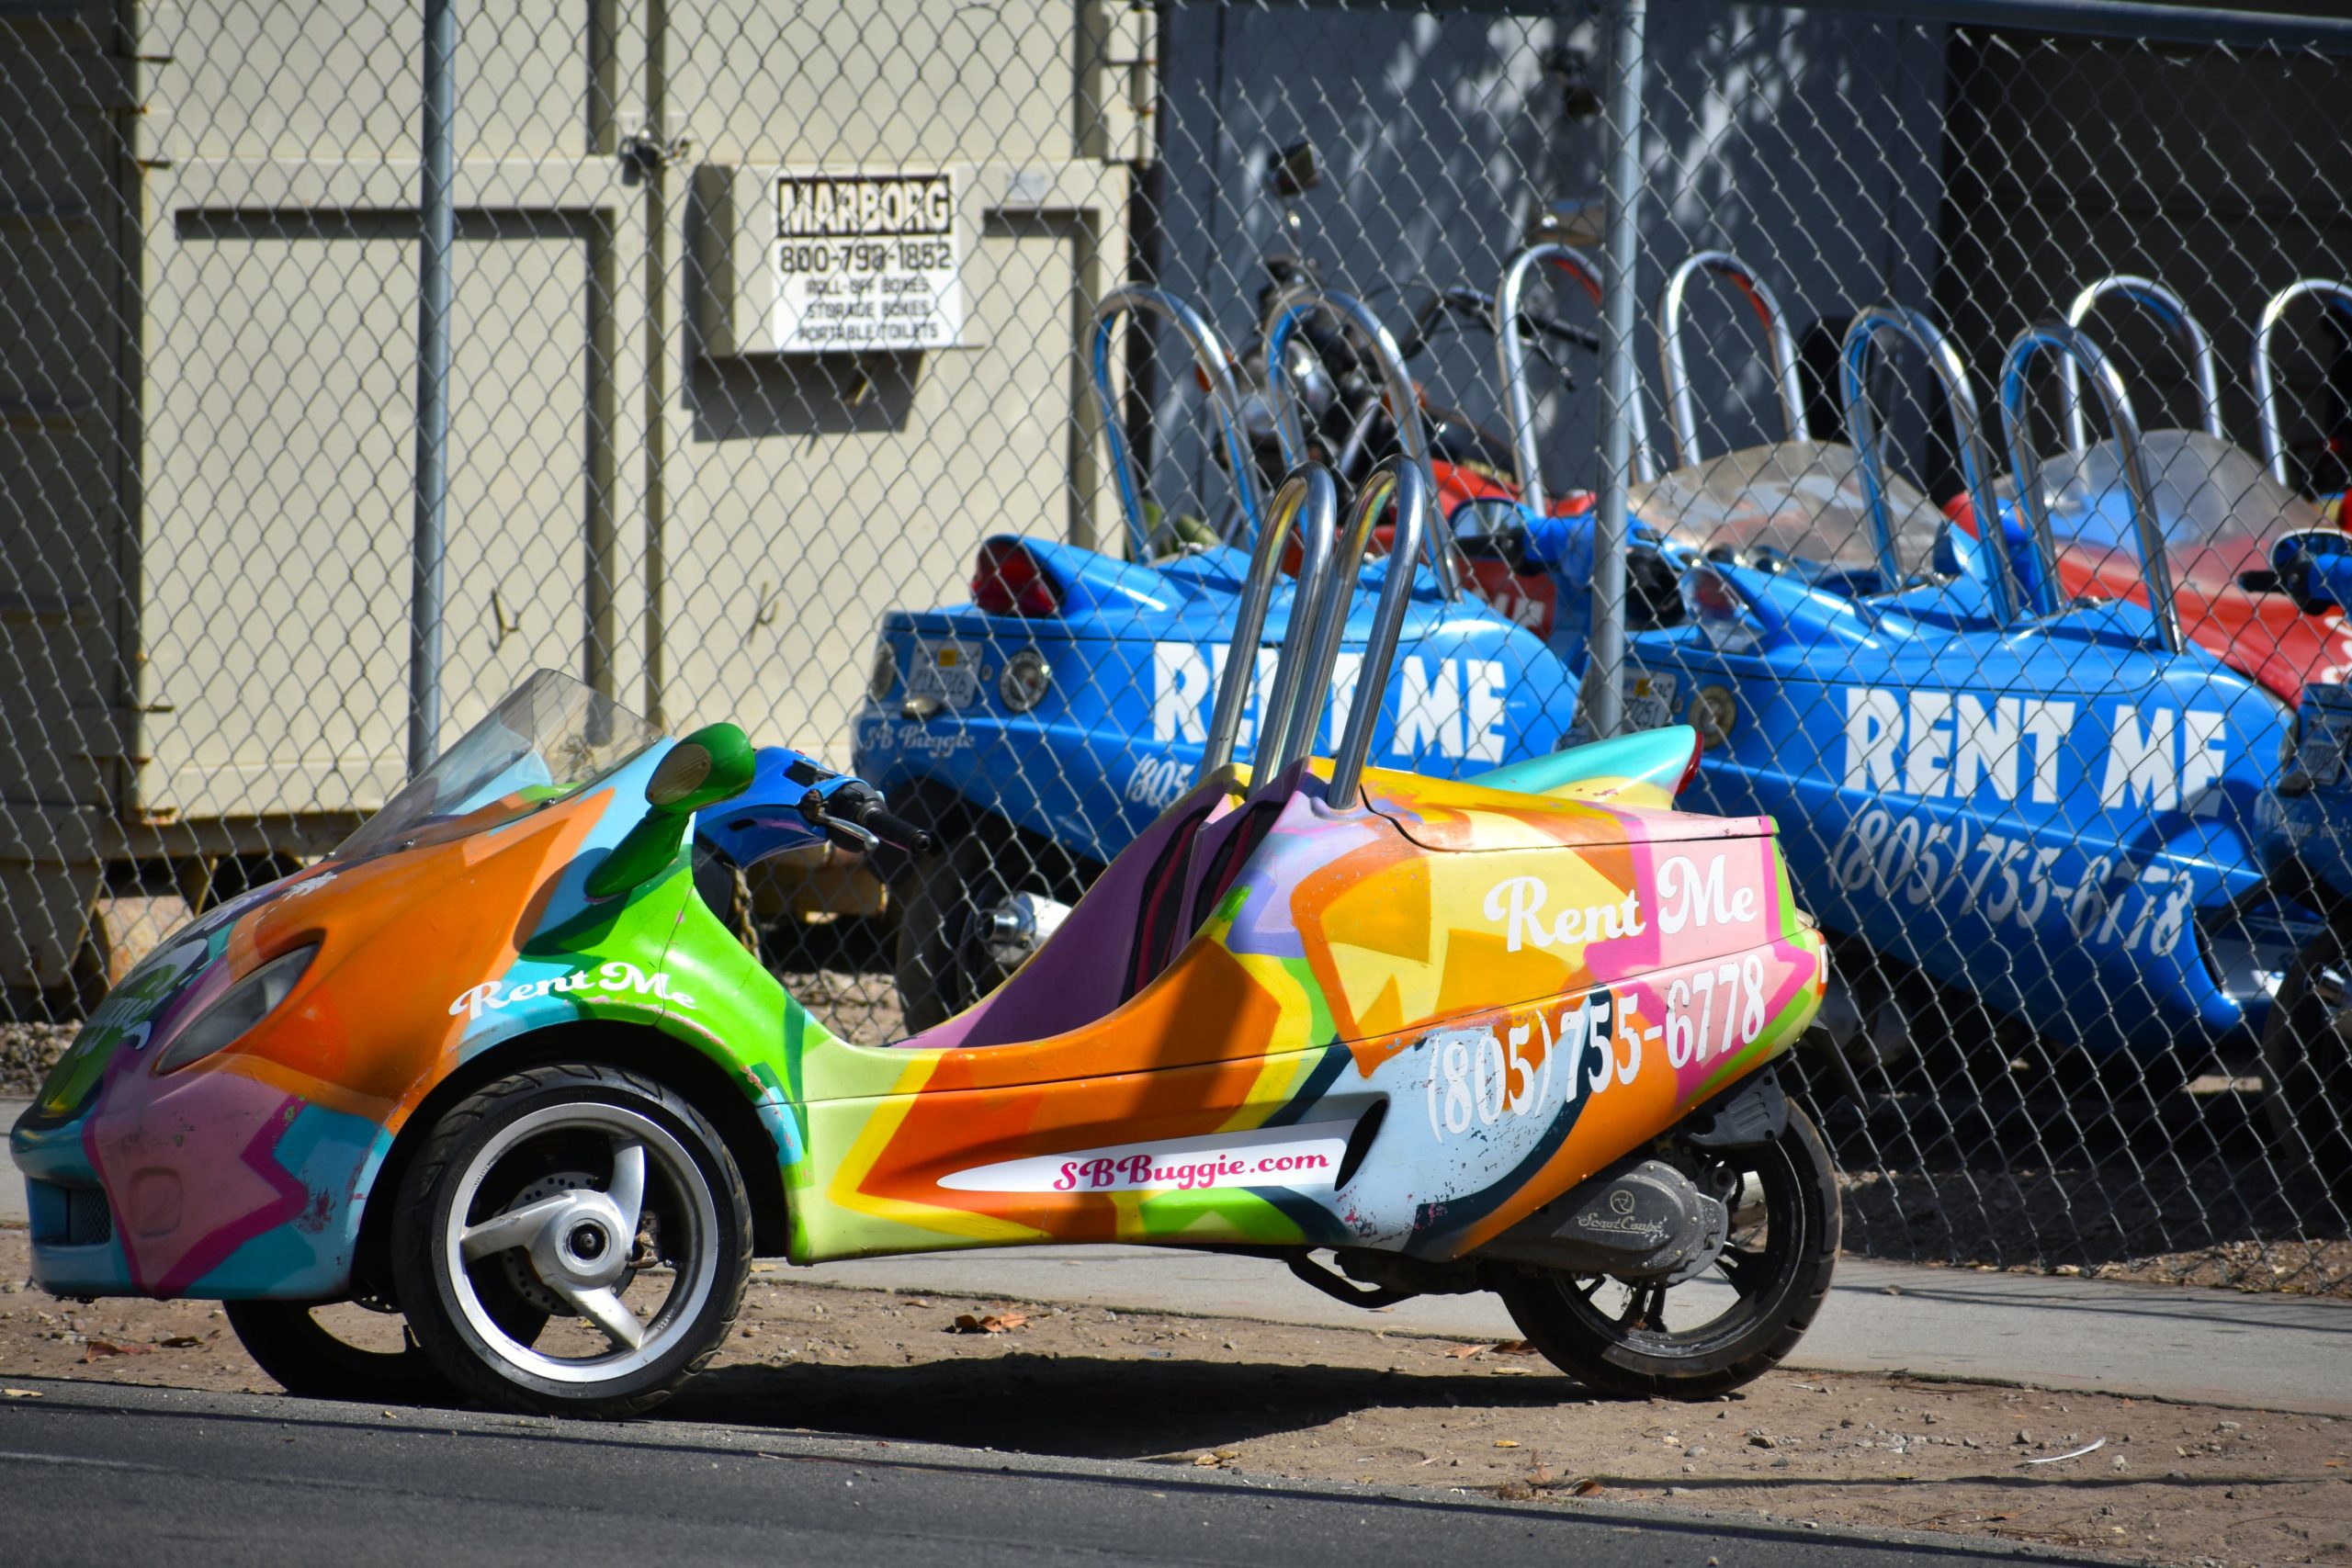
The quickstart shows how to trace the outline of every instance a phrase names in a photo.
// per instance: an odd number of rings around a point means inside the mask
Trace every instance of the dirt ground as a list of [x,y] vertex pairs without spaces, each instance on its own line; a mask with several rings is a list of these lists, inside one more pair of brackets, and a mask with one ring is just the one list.
[[[1584,1498],[1881,1528],[1955,1531],[2163,1564],[2352,1564],[2352,1421],[1956,1382],[1779,1372],[1728,1398],[1696,1404],[1595,1402],[1526,1348],[1394,1334],[1323,1329],[797,1284],[785,1265],[761,1264],[738,1329],[711,1370],[666,1409],[683,1417],[1245,1471],[1261,1474],[1458,1489],[1575,1506]],[[40,1397],[11,1379],[84,1379],[220,1390],[271,1391],[210,1303],[62,1303],[26,1284],[26,1232],[0,1229],[0,1398]]]

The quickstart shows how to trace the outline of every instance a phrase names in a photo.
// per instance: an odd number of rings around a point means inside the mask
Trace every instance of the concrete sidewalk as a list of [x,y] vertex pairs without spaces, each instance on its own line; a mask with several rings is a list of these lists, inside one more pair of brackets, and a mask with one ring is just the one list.
[[[1841,1262],[1834,1292],[1791,1363],[1798,1367],[1873,1372],[1900,1371],[2352,1417],[2352,1302],[1939,1269],[1851,1258]],[[1418,1298],[1372,1314],[1323,1296],[1269,1261],[1225,1255],[1128,1247],[1039,1247],[862,1261],[800,1269],[764,1264],[779,1279],[842,1286],[963,1294],[1486,1339],[1518,1337],[1499,1301],[1489,1295]],[[25,1223],[25,1193],[0,1138],[0,1223]],[[0,1100],[0,1132],[12,1122],[25,1102]],[[1678,1301],[1702,1289],[1696,1283],[1677,1292]]]
[[[1841,1261],[1831,1296],[1790,1365],[1832,1371],[1921,1373],[2352,1417],[2352,1302],[1963,1270],[1850,1258]],[[1491,1339],[1519,1337],[1498,1300],[1489,1294],[1419,1298],[1372,1313],[1326,1297],[1271,1263],[1241,1257],[1137,1248],[1043,1247],[853,1262],[779,1271],[785,1279],[853,1286],[998,1296],[1036,1302],[1227,1315],[1277,1322]],[[1696,1298],[1697,1281],[1675,1293]]]

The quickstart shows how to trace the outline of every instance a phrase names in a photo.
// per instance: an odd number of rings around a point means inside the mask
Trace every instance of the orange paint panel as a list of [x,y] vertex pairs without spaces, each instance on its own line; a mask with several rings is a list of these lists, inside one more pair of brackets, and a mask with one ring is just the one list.
[[[1360,856],[1344,856],[1333,870],[1303,879],[1293,903],[1295,916],[1321,904],[1319,925],[1350,943],[1421,964],[1429,961],[1432,934],[1430,881],[1427,865],[1410,860],[1371,876],[1358,876],[1353,863]],[[1336,880],[1340,889],[1327,901],[1317,897],[1326,880]]]
[[[309,1081],[308,1097],[332,1109],[397,1124],[447,1069],[466,1021],[448,1013],[449,999],[514,964],[514,927],[469,917],[476,910],[515,908],[532,903],[577,852],[610,794],[600,793],[535,816],[514,830],[461,840],[338,870],[331,923],[324,927],[299,897],[273,904],[254,924],[261,947],[278,950],[323,929],[322,955],[270,1028],[257,1033],[241,1068],[253,1077],[289,1088]],[[396,923],[411,935],[395,942],[384,934]]]
[[1537,950],[1507,954],[1505,937],[1500,931],[1456,929],[1450,933],[1435,1011],[1440,1016],[1510,1005],[1535,997],[1580,989],[1592,978],[1582,958],[1589,944],[1579,943],[1568,949],[1578,955],[1574,964]]
[[1255,1060],[1271,1051],[1303,1048],[1308,1042],[1280,1040],[1281,1004],[1256,983],[1231,953],[1214,942],[1195,937],[1159,977],[1123,1007],[1078,1030],[1028,1045],[946,1051],[937,1072],[956,1075],[973,1088],[1001,1087],[1179,1067],[1234,1059]]

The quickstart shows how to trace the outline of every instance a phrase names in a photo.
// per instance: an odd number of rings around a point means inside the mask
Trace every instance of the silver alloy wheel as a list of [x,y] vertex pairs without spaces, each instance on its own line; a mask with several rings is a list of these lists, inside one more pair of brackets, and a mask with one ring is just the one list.
[[[579,1384],[601,1382],[630,1374],[660,1359],[681,1330],[695,1322],[716,1285],[720,1220],[707,1180],[693,1156],[670,1131],[636,1111],[607,1104],[580,1102],[549,1106],[526,1115],[501,1130],[469,1163],[458,1178],[441,1241],[458,1311],[486,1348],[514,1368],[549,1381]],[[612,1148],[612,1176],[605,1190],[572,1189],[469,1222],[473,1202],[502,1159],[538,1135],[583,1132],[603,1134]],[[602,1333],[610,1348],[600,1354],[575,1358],[551,1356],[512,1337],[489,1310],[469,1270],[485,1264],[502,1267],[515,1251],[542,1286]],[[641,1318],[626,1299],[650,1171],[657,1171],[678,1202],[662,1207],[662,1235],[675,1265],[670,1289],[650,1314]]]

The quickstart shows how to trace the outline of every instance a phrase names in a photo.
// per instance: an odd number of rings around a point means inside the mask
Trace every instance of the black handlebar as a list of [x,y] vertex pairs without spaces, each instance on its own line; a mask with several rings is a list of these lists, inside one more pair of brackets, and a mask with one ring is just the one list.
[[883,808],[878,798],[860,820],[860,824],[884,842],[916,854],[929,854],[938,847],[935,836],[926,829]]
[[[1416,314],[1408,336],[1399,348],[1408,360],[1425,348],[1439,321],[1446,315],[1457,316],[1477,326],[1491,329],[1496,307],[1492,296],[1463,285],[1436,290]],[[1597,354],[1601,347],[1598,333],[1567,324],[1536,311],[1521,311],[1521,332]]]
[[888,810],[882,795],[861,781],[843,784],[828,796],[814,789],[802,798],[799,810],[812,825],[825,829],[831,841],[844,850],[863,852],[873,848],[867,838],[915,854],[930,854],[937,846],[936,837],[927,829]]

